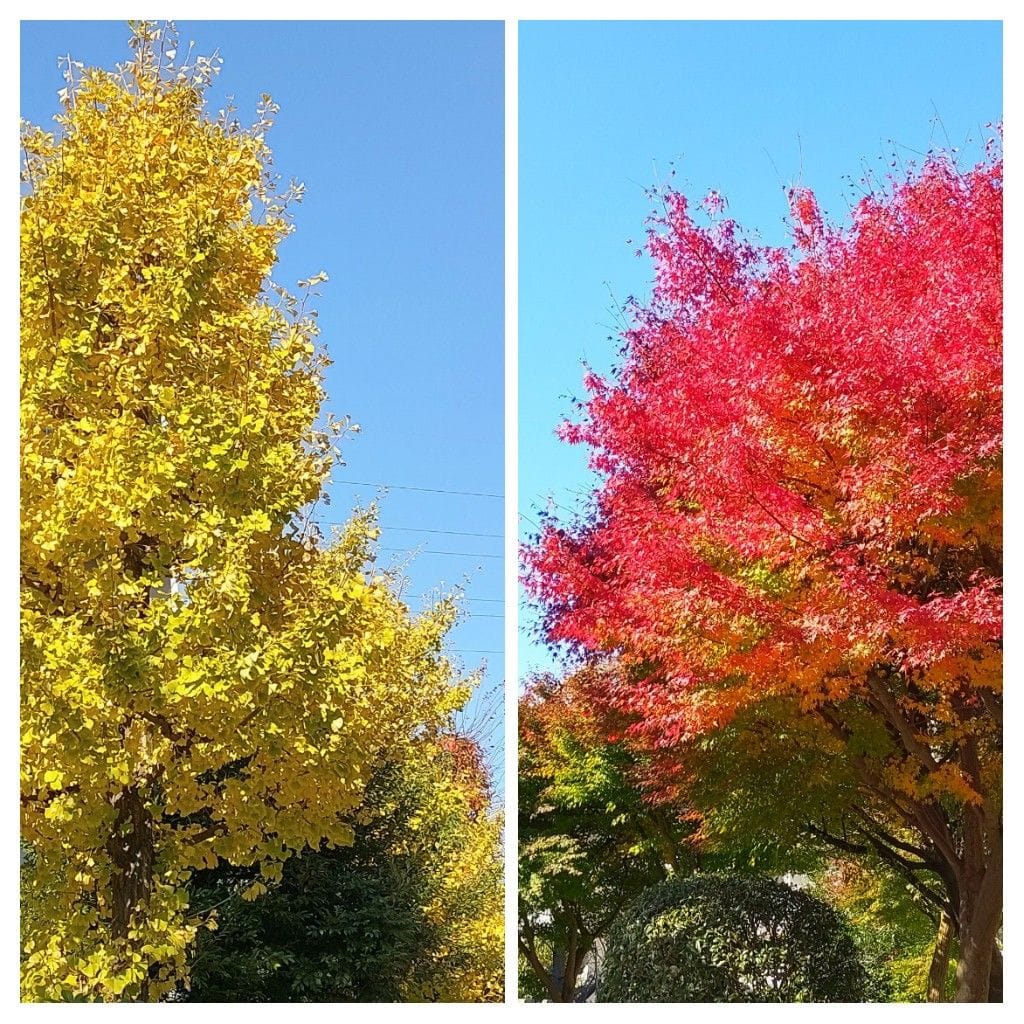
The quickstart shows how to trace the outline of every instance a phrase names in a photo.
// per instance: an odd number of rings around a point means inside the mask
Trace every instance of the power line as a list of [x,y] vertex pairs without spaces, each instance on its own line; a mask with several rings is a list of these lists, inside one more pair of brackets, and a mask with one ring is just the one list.
[[428,554],[485,558],[496,559],[502,559],[505,555],[473,552],[452,551],[424,548],[381,547],[377,550],[391,552],[415,552],[421,554]]
[[[457,433],[448,433],[431,429],[429,437],[442,441],[462,443],[492,447],[504,447],[504,437],[483,437],[476,433],[471,434],[465,431]],[[424,437],[423,431],[403,430],[396,428],[393,422],[389,422],[387,429],[389,437],[406,438],[422,441]],[[368,430],[366,420],[359,424],[362,429],[362,436],[350,438],[350,442],[354,441],[358,444],[363,443],[364,438],[377,431],[372,427]]]
[[[391,530],[405,532],[413,532],[493,539],[505,539],[503,534],[421,528],[404,527],[383,524],[379,527],[384,531]],[[312,520],[318,525],[325,526],[347,526],[347,521],[335,521],[323,519]]]
[[496,654],[494,655],[504,654],[504,650],[463,649],[456,649],[451,653],[464,654]]
[[[462,598],[463,601],[486,603],[504,603],[504,598],[494,599],[469,597],[471,598]],[[412,598],[439,600],[438,594],[421,593],[421,594],[408,595]]]
[[418,486],[373,482],[365,482],[346,480],[338,480],[333,482],[353,486],[408,490],[429,493],[437,493],[503,499],[505,495],[496,493],[422,487]]
[[457,536],[465,536],[494,539],[505,539],[503,534],[473,532],[419,528],[390,526],[382,524],[381,529],[408,532],[415,532],[450,535]]

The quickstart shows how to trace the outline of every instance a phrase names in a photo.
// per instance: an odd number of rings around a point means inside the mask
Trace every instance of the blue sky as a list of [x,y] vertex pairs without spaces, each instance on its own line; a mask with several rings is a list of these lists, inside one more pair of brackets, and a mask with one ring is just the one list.
[[[355,501],[369,502],[379,490],[340,482],[355,481],[476,493],[458,494],[393,488],[381,497],[382,563],[408,563],[409,594],[419,595],[464,582],[468,619],[453,632],[451,647],[469,669],[486,660],[487,676],[467,718],[477,718],[503,686],[503,424],[504,174],[503,24],[499,23],[212,22],[177,23],[184,49],[194,39],[200,54],[219,50],[225,65],[210,97],[214,112],[233,94],[242,121],[252,117],[259,94],[268,91],[282,108],[270,137],[277,173],[306,183],[306,199],[295,211],[296,232],[283,245],[276,279],[287,287],[323,269],[331,276],[318,301],[322,338],[334,363],[327,378],[328,406],[336,415],[351,415],[363,431],[344,448],[347,466],[337,472],[325,518],[343,520]],[[47,125],[57,108],[59,53],[108,69],[127,58],[128,28],[121,22],[22,22],[21,113],[30,120]],[[491,756],[500,772],[501,722]]]
[[[934,145],[962,146],[969,135],[976,142],[985,123],[1001,118],[1002,38],[997,22],[765,22],[585,23],[524,22],[519,25],[519,512],[533,521],[549,499],[571,511],[591,484],[584,451],[558,443],[552,430],[570,409],[569,395],[582,396],[581,361],[606,370],[614,358],[612,299],[649,295],[650,261],[636,257],[649,207],[642,190],[676,172],[675,185],[698,198],[714,187],[728,197],[731,215],[770,243],[785,244],[783,185],[800,181],[817,192],[823,208],[835,218],[844,218],[851,189],[844,177],[861,178],[865,166],[884,173],[893,138],[904,162]],[[554,666],[550,654],[528,634],[532,614],[520,611],[519,672]],[[521,536],[534,528],[523,518]]]

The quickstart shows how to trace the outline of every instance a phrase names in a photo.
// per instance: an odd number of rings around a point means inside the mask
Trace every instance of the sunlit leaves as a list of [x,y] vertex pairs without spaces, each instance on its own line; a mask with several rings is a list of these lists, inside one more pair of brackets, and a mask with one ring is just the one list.
[[173,63],[169,38],[143,22],[134,27],[134,59],[116,74],[73,66],[56,134],[23,129],[25,191],[21,219],[22,833],[34,856],[26,879],[25,999],[157,999],[186,975],[186,951],[196,932],[184,886],[193,871],[222,862],[260,866],[265,881],[278,878],[282,862],[307,844],[352,842],[348,816],[359,806],[374,763],[405,748],[421,730],[442,724],[466,698],[441,650],[455,610],[448,601],[415,618],[373,563],[374,514],[355,515],[329,548],[306,520],[334,460],[333,431],[319,429],[325,357],[316,344],[316,320],[304,303],[266,287],[278,245],[291,229],[286,206],[302,189],[278,196],[264,136],[275,108],[266,97],[250,130],[227,116],[209,119],[202,94],[217,64],[196,57],[186,68]]
[[[635,308],[621,364],[608,379],[587,375],[588,399],[562,436],[590,448],[592,467],[602,475],[585,522],[547,525],[527,555],[526,585],[545,608],[547,635],[588,657],[611,651],[638,668],[626,681],[594,688],[593,697],[631,720],[631,736],[648,747],[670,749],[729,722],[744,706],[774,697],[790,698],[806,712],[866,699],[882,717],[900,714],[910,723],[907,743],[931,745],[940,761],[965,738],[994,731],[980,704],[1001,692],[1001,326],[1002,162],[995,148],[981,164],[963,171],[941,155],[858,205],[847,228],[829,225],[810,191],[794,188],[789,197],[796,246],[789,253],[747,242],[718,197],[706,204],[707,224],[678,193],[668,192],[648,237],[656,288],[649,308]],[[922,795],[970,801],[981,795],[955,767],[926,772],[912,750],[892,771],[894,784]]]

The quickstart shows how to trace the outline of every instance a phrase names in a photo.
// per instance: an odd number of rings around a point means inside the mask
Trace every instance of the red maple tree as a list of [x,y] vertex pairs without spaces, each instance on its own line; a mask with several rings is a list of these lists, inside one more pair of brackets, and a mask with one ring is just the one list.
[[647,238],[655,272],[652,302],[634,308],[620,367],[607,380],[588,373],[580,420],[561,427],[566,441],[589,446],[591,466],[601,477],[588,519],[568,526],[549,521],[525,556],[525,584],[544,609],[547,636],[587,654],[614,652],[634,669],[594,692],[594,699],[631,718],[633,740],[664,753],[732,720],[738,710],[770,698],[789,700],[826,723],[834,739],[850,744],[856,716],[872,715],[890,740],[885,757],[862,761],[863,783],[876,807],[884,803],[890,852],[937,875],[961,943],[957,999],[985,1000],[1001,959],[995,942],[1002,916],[1001,733],[1002,159],[993,145],[984,161],[964,172],[943,156],[858,203],[846,228],[831,227],[806,188],[789,190],[793,251],[752,244],[712,193],[697,215],[679,192],[667,191]]

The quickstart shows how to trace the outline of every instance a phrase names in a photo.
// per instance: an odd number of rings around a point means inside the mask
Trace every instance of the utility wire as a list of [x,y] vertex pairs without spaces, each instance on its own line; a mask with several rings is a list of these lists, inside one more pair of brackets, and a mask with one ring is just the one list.
[[503,534],[447,530],[391,526],[387,525],[381,525],[382,530],[391,530],[407,532],[415,532],[450,535],[457,536],[465,536],[494,539],[505,539]]
[[421,492],[450,494],[464,496],[485,497],[499,499],[503,499],[505,495],[496,493],[468,491],[449,489],[430,488],[410,485],[405,485],[375,482],[364,482],[348,480],[338,480],[333,482],[351,486],[409,490]]
[[495,559],[502,559],[504,556],[500,554],[491,554],[475,552],[452,551],[424,548],[381,547],[377,550],[391,552],[399,552],[440,555],[473,557]]
[[[380,530],[385,531],[390,530],[406,532],[413,532],[459,536],[463,536],[492,539],[504,539],[504,534],[434,529],[392,526],[381,523]],[[322,526],[344,526],[348,524],[344,521],[334,521],[321,519],[313,521]]]

